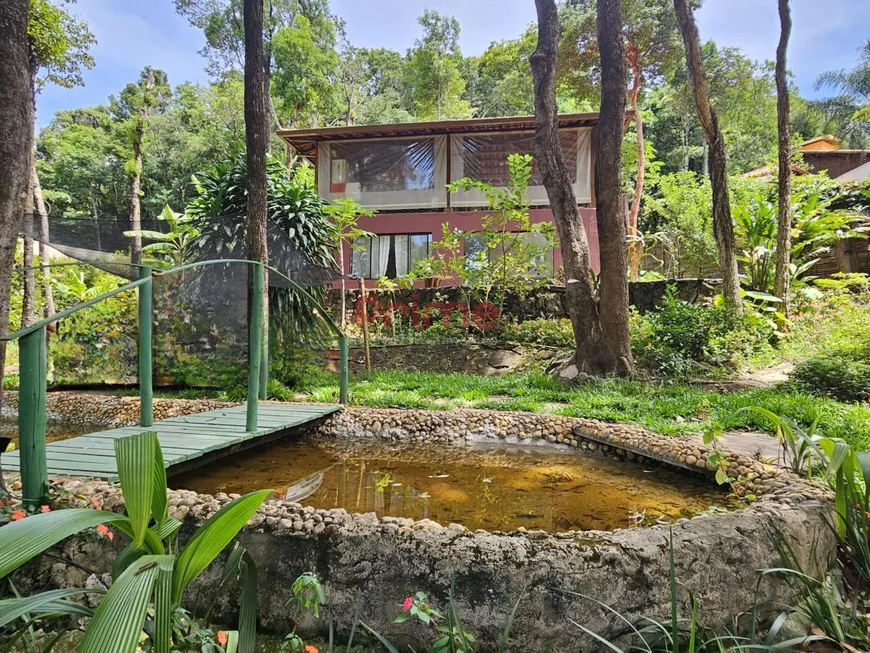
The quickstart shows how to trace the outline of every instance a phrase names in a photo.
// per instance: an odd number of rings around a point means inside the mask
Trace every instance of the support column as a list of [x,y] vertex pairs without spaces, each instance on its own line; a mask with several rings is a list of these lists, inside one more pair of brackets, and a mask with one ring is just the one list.
[[349,345],[347,336],[343,333],[339,336],[340,372],[340,394],[339,396],[341,405],[347,405],[348,401],[348,386],[349,364]]
[[261,369],[261,359],[263,352],[264,284],[264,266],[260,263],[250,263],[250,270],[252,275],[249,323],[249,337],[248,350],[249,362],[246,425],[246,431],[251,432],[256,431],[258,420],[258,410],[259,388]]
[[48,487],[46,453],[46,331],[44,326],[21,337],[19,341],[19,401],[18,412],[20,459],[20,467],[22,478],[24,506],[35,508],[42,504],[48,496]]
[[140,426],[149,427],[153,425],[153,394],[152,351],[153,289],[152,270],[148,267],[140,267],[139,272],[139,278],[149,280],[138,288],[138,324],[139,332],[138,355],[138,364],[140,399]]

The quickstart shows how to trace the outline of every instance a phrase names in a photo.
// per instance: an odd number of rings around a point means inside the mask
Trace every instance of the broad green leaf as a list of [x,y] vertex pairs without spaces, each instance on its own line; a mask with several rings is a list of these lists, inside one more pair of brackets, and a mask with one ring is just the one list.
[[0,578],[4,577],[39,554],[72,535],[86,529],[91,528],[103,523],[125,521],[125,516],[107,511],[87,509],[67,509],[33,515],[22,520],[10,523],[0,528]]
[[179,556],[173,580],[173,601],[180,604],[185,588],[209,566],[245,525],[273,490],[262,490],[244,495],[223,507],[201,527],[196,532]]
[[140,638],[155,584],[158,578],[167,568],[171,569],[174,556],[144,556],[134,563],[115,581],[98,608],[93,618],[89,623],[78,653],[135,653]]
[[[159,441],[155,433],[153,438],[154,444],[154,477],[153,496],[151,506],[151,512],[157,525],[162,525],[168,518],[167,479],[164,459]],[[165,538],[158,534],[161,540]]]
[[151,516],[154,496],[156,432],[145,432],[114,440],[114,444],[119,478],[132,531],[132,538],[139,547],[143,546]]
[[239,653],[254,653],[256,646],[256,631],[258,606],[257,602],[258,586],[257,570],[254,561],[248,552],[243,549],[241,565],[241,586],[242,591],[239,616]]
[[172,604],[171,597],[174,556],[165,556],[170,560],[164,560],[158,565],[159,570],[154,589],[154,653],[170,653],[171,647],[172,619]]
[[47,612],[47,607],[51,611],[58,607],[58,601],[67,597],[89,592],[100,593],[104,590],[94,589],[71,588],[48,591],[32,596],[0,600],[0,627],[3,627],[29,613]]

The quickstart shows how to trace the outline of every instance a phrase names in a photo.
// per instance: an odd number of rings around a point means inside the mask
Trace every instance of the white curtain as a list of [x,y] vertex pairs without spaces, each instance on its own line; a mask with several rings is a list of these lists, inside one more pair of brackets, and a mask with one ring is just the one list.
[[390,236],[379,236],[379,259],[377,269],[377,273],[374,277],[379,278],[385,276],[386,274],[389,259],[390,243]]

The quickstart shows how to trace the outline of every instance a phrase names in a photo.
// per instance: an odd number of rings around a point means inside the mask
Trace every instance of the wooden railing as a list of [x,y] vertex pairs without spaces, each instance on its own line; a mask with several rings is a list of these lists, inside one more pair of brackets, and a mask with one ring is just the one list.
[[3,340],[19,342],[19,378],[18,411],[20,462],[24,505],[39,506],[48,494],[46,451],[47,329],[49,325],[114,296],[135,289],[138,295],[138,374],[140,402],[139,424],[144,427],[153,426],[153,279],[155,275],[169,275],[204,266],[218,264],[246,264],[250,266],[252,275],[248,347],[248,375],[246,431],[255,431],[258,423],[258,399],[265,399],[268,381],[268,357],[265,306],[265,269],[280,276],[310,300],[339,341],[340,359],[340,402],[346,405],[348,398],[348,338],[312,295],[279,270],[260,262],[243,259],[221,259],[193,263],[155,273],[150,267],[139,266],[139,279],[75,305],[6,336]]

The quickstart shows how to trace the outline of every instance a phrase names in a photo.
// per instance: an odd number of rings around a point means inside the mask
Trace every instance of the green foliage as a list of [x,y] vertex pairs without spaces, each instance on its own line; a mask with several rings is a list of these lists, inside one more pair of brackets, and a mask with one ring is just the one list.
[[325,597],[322,585],[315,574],[308,572],[299,576],[294,582],[291,587],[291,591],[297,605],[305,610],[310,611],[315,618],[319,618],[319,614],[320,606],[325,604]]
[[[34,94],[38,95],[47,84],[54,84],[63,88],[71,88],[83,85],[82,69],[92,69],[95,62],[89,50],[97,43],[86,22],[78,20],[64,9],[48,0],[31,0],[27,32],[31,48],[31,64],[35,70],[34,81]],[[68,4],[76,0],[59,0],[59,4]]]
[[794,385],[804,391],[831,397],[843,401],[870,401],[870,349],[860,353],[850,352],[833,352],[814,356],[797,364],[790,376]]
[[643,315],[633,312],[630,324],[632,331],[632,346],[634,355],[654,372],[666,377],[683,378],[699,373],[703,369],[734,369],[758,349],[763,348],[774,335],[772,326],[764,317],[749,309],[744,317],[736,317],[722,306],[708,306],[680,300],[675,286],[668,286],[661,306]]
[[819,78],[816,85],[817,89],[830,89],[837,94],[820,102],[821,108],[826,115],[827,122],[824,126],[826,133],[832,133],[843,138],[852,149],[865,149],[870,143],[870,43],[865,43],[859,50],[858,62],[852,70],[834,70],[823,73]]
[[153,267],[162,267],[166,268],[179,267],[190,261],[192,244],[201,232],[191,222],[190,218],[184,214],[175,213],[167,204],[157,219],[164,221],[168,227],[168,232],[145,230],[124,231],[124,236],[133,238],[137,236],[141,239],[155,241],[142,247],[143,254],[154,254],[156,258],[145,262]]
[[[553,272],[547,269],[548,254],[555,245],[554,225],[548,222],[532,223],[529,214],[529,203],[525,197],[532,171],[532,159],[531,155],[511,154],[507,158],[508,180],[506,187],[497,187],[480,180],[465,178],[453,182],[447,187],[452,192],[475,190],[486,198],[490,212],[481,216],[481,230],[473,232],[464,232],[458,229],[451,229],[446,222],[442,227],[442,238],[432,244],[433,256],[417,263],[409,276],[413,279],[427,278],[462,279],[462,290],[469,304],[472,299],[496,303],[502,311],[507,289],[523,294],[546,284]],[[476,250],[471,249],[472,242],[477,244]]]
[[550,347],[556,347],[562,349],[572,349],[575,345],[573,330],[570,321],[566,319],[551,319],[542,318],[502,324],[498,329],[497,337],[506,341],[528,344],[535,344]]

